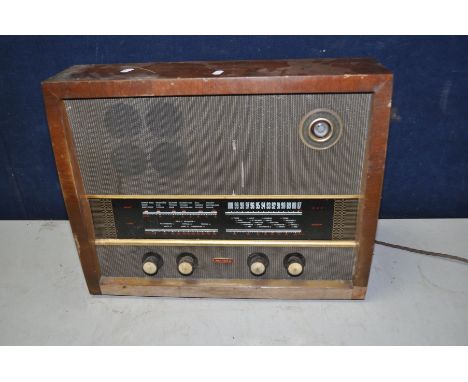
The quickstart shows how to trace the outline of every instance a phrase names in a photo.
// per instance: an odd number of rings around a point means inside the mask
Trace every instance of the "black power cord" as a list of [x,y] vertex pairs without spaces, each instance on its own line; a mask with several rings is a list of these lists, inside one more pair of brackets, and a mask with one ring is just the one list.
[[461,262],[468,264],[468,259],[466,258],[461,257],[453,255],[442,253],[427,251],[413,248],[394,244],[380,241],[375,241],[376,244],[388,247],[406,251],[415,253],[425,255],[443,258]]

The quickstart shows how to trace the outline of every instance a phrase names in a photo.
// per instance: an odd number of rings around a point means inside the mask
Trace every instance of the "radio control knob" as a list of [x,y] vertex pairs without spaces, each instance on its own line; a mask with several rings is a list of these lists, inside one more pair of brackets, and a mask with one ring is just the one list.
[[304,257],[300,254],[296,253],[292,253],[292,254],[287,255],[284,260],[284,265],[286,269],[288,274],[293,277],[295,277],[299,276],[303,273],[305,265],[305,261]]
[[255,276],[259,276],[264,275],[269,265],[269,261],[266,255],[261,253],[253,253],[255,254],[251,254],[248,258],[248,265],[251,273]]
[[185,253],[178,256],[177,261],[177,268],[179,273],[184,276],[188,276],[192,274],[197,265],[197,259],[194,255],[187,253]]
[[299,276],[303,271],[303,265],[298,262],[293,262],[289,264],[287,270],[288,274],[292,276]]
[[156,274],[163,264],[163,260],[161,256],[157,253],[149,252],[144,255],[142,263],[142,266],[144,273],[151,276]]

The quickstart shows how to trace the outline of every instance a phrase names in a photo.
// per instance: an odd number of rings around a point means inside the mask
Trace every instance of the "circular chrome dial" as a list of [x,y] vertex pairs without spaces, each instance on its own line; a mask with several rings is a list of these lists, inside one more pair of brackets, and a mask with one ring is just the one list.
[[328,109],[315,109],[303,116],[299,124],[299,134],[300,138],[304,144],[313,149],[320,150],[324,150],[332,147],[339,141],[343,131],[343,123],[340,116],[332,110]]
[[325,120],[319,120],[311,125],[311,133],[317,138],[322,140],[327,138],[331,133],[331,126],[329,122]]

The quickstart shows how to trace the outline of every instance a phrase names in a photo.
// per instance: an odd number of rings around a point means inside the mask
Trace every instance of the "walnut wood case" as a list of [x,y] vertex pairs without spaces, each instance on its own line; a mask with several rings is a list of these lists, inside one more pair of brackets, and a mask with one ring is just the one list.
[[[364,299],[367,288],[380,203],[391,105],[392,73],[372,59],[309,59],[302,60],[205,62],[154,63],[74,66],[43,82],[42,86],[51,138],[63,195],[81,264],[90,294],[194,297],[312,299]],[[360,168],[359,189],[355,196],[357,203],[355,230],[351,240],[251,240],[223,240],[215,241],[202,237],[188,240],[166,239],[113,239],[98,237],[93,217],[92,204],[94,199],[135,198],[154,198],[229,199],[233,193],[223,192],[221,196],[203,192],[194,194],[173,186],[176,192],[154,193],[151,183],[141,183],[141,192],[135,192],[138,182],[127,192],[88,192],[93,185],[80,157],[88,150],[83,142],[77,142],[76,125],[89,123],[72,116],[70,109],[84,100],[101,100],[110,104],[120,99],[147,100],[151,108],[151,98],[168,97],[180,103],[190,98],[208,105],[212,99],[207,96],[250,96],[253,103],[243,110],[247,116],[253,105],[263,102],[267,111],[270,96],[324,97],[333,101],[347,94],[360,94],[367,100],[369,109],[367,114],[359,116],[360,104],[356,104],[357,116],[364,119],[367,127]],[[311,280],[288,277],[277,279],[235,278],[125,277],[104,272],[101,256],[115,256],[123,248],[151,247],[153,245],[175,248],[182,246],[201,250],[217,244],[221,248],[263,247],[283,249],[288,247],[305,248],[312,252],[332,248],[339,252],[340,248],[352,248],[351,277],[328,279],[316,270]],[[249,193],[236,192],[236,198],[274,198],[285,197],[309,199],[331,198],[345,201],[350,195],[326,195],[311,189],[315,187],[302,172],[297,182],[307,188],[299,193],[257,192],[253,185],[244,183],[244,174],[249,172],[248,163],[242,169],[242,186],[253,191]],[[349,130],[335,146],[353,136]],[[299,130],[295,128],[290,132],[298,135],[294,145],[299,145]],[[346,161],[346,158],[335,157],[334,161]],[[225,131],[227,126],[219,126],[220,131]],[[314,155],[322,155],[310,148]],[[342,110],[347,108],[346,98]],[[233,151],[237,149],[233,138]],[[254,140],[263,137],[254,135]],[[299,126],[295,120],[292,125]]]

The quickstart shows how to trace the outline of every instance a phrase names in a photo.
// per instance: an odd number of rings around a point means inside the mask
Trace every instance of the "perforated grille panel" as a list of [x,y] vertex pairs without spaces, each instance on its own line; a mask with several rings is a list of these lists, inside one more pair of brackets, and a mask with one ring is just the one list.
[[334,240],[354,240],[356,232],[355,233],[358,208],[358,200],[350,199],[335,199],[333,219],[332,238]]
[[96,238],[117,238],[117,230],[116,230],[114,214],[111,199],[90,199],[89,202],[92,215],[95,234]]
[[[307,248],[295,247],[283,248],[261,247],[165,247],[144,246],[98,246],[97,250],[102,276],[125,277],[144,277],[198,279],[222,278],[227,279],[292,279],[315,280],[351,280],[354,260],[354,248]],[[300,252],[305,257],[305,266],[303,274],[297,277],[288,276],[283,264],[284,257],[288,254]],[[258,277],[251,275],[247,263],[248,254],[259,252],[266,254],[269,259],[269,266],[266,273],[262,276]],[[188,277],[181,276],[177,271],[176,260],[177,256],[184,252],[194,253],[198,260],[198,266],[192,275]],[[146,252],[156,252],[162,256],[164,264],[156,276],[147,276],[142,270],[142,258]],[[232,258],[232,264],[213,263],[213,258]]]
[[[299,94],[295,95],[259,95],[125,98],[70,100],[65,101],[86,192],[90,194],[226,194],[289,194],[293,195],[316,194],[359,194],[371,100],[371,94]],[[327,108],[339,115],[343,122],[343,134],[337,144],[326,150],[314,150],[304,144],[299,137],[299,124],[304,115],[317,108]]]

